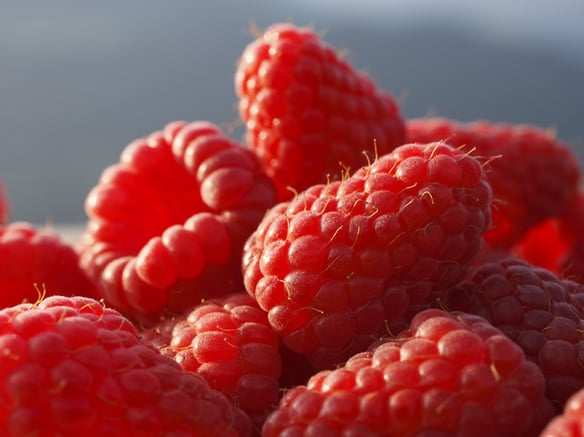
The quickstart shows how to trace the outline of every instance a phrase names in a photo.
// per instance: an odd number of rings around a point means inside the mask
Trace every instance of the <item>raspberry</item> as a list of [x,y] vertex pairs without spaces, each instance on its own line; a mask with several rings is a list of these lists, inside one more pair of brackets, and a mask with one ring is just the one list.
[[560,233],[565,240],[570,241],[583,238],[584,234],[584,230],[581,225],[584,221],[584,190],[580,189],[571,199],[564,211],[557,217],[560,229]]
[[405,129],[398,105],[392,95],[377,88],[371,79],[363,73],[356,71],[311,29],[280,23],[271,26],[259,37],[245,48],[236,71],[235,87],[239,100],[239,113],[246,126],[246,141],[261,159],[268,175],[274,179],[280,201],[291,199],[293,191],[302,191],[312,185],[339,178],[343,168],[357,169],[367,163],[366,156],[382,155],[404,143]]
[[557,223],[560,242],[566,246],[565,251],[558,261],[558,269],[563,278],[564,277],[584,284],[584,229],[581,224],[584,223],[584,191],[580,190],[571,200],[564,212],[557,218]]
[[405,327],[408,310],[430,304],[432,294],[455,284],[464,277],[467,266],[479,248],[490,218],[490,190],[478,160],[443,143],[403,145],[342,181],[312,186],[292,200],[278,204],[266,216],[245,244],[243,263],[245,288],[268,313],[269,322],[291,350],[309,356],[315,367],[324,368],[342,362],[356,351],[360,351],[380,332]]
[[279,354],[281,358],[282,370],[279,380],[279,384],[282,390],[286,390],[299,385],[304,385],[312,375],[313,375],[320,369],[317,369],[311,364],[306,355],[299,354],[291,350],[283,344],[281,344]]
[[573,242],[569,250],[563,258],[560,265],[562,275],[567,278],[578,282],[584,285],[584,237]]
[[545,428],[540,435],[540,437],[580,437],[584,436],[584,389],[581,389],[572,396],[568,400],[564,409],[563,414],[555,417]]
[[[279,338],[269,325],[266,314],[249,295],[241,292],[224,297],[203,302],[174,322],[170,337],[166,336],[167,346],[160,348],[164,353],[172,357],[186,370],[203,376],[213,388],[229,395],[241,409],[252,416],[262,416],[273,405],[277,404],[279,397],[278,379],[281,372],[281,362],[278,350]],[[168,322],[162,322],[161,333],[168,332]]]
[[147,325],[159,320],[161,315],[179,313],[205,298],[229,293],[241,285],[240,259],[244,242],[256,227],[268,208],[275,204],[275,190],[254,153],[228,138],[213,124],[205,122],[172,122],[161,132],[155,132],[145,138],[134,141],[122,152],[119,163],[105,169],[96,187],[92,189],[86,200],[86,209],[90,219],[83,240],[82,266],[94,279],[105,301],[131,318]]
[[106,308],[91,298],[54,296],[35,304],[24,304],[0,310],[0,396],[0,424],[4,435],[13,436],[125,436],[185,435],[249,436],[252,432],[249,418],[240,410],[234,407],[225,396],[210,387],[202,377],[183,371],[177,363],[141,341],[130,321],[113,309]]
[[445,141],[454,146],[463,146],[474,149],[476,155],[491,158],[487,171],[487,175],[493,191],[493,225],[485,235],[485,240],[497,247],[508,248],[517,242],[526,231],[547,218],[560,214],[577,190],[580,174],[578,159],[569,147],[552,136],[550,132],[530,125],[499,124],[482,121],[465,123],[441,118],[429,119],[424,118],[407,121],[407,142]]
[[322,371],[311,377],[306,386],[300,386],[291,390],[284,395],[277,409],[266,419],[262,436],[299,435],[468,436],[522,436],[537,435],[554,413],[544,394],[544,380],[541,372],[534,363],[527,361],[521,349],[483,318],[463,313],[448,313],[438,310],[424,310],[413,318],[411,328],[396,337],[379,342],[372,350],[353,355],[341,368]]
[[79,255],[73,246],[62,240],[59,234],[48,228],[38,228],[27,222],[13,222],[0,228],[0,286],[2,290],[0,294],[0,308],[9,307],[24,302],[36,302],[41,295],[82,295],[92,297],[96,297],[96,290],[89,278],[79,266]]
[[8,197],[5,190],[3,182],[0,179],[0,225],[8,223],[9,219],[10,209],[10,205]]
[[569,243],[562,238],[557,217],[552,217],[542,222],[528,230],[518,242],[512,247],[511,252],[516,256],[532,264],[546,269],[557,275],[561,275],[560,269],[561,261],[569,249]]
[[546,269],[534,266],[519,258],[508,258],[498,262],[486,263],[472,271],[467,279],[445,296],[441,303],[450,309],[469,312],[484,317],[518,344],[523,350],[527,358],[537,364],[541,369],[546,380],[546,395],[560,411],[568,398],[584,385],[584,367],[582,366],[584,346],[584,286],[568,280],[562,280]]
[[584,231],[582,227],[584,220],[584,192],[580,191],[573,197],[561,215],[550,218],[530,229],[512,249],[513,253],[535,265],[543,267],[564,278],[584,283]]

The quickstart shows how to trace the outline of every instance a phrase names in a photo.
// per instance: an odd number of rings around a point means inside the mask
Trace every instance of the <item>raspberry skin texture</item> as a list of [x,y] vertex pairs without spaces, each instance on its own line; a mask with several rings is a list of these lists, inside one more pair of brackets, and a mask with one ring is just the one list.
[[322,371],[311,377],[307,384],[293,389],[284,395],[278,407],[266,420],[263,430],[263,437],[286,435],[433,436],[526,436],[537,435],[552,416],[553,410],[544,395],[544,378],[535,364],[527,360],[519,347],[485,320],[480,317],[459,312],[448,313],[440,310],[424,310],[413,318],[411,327],[396,337],[381,340],[370,350],[353,355],[341,368]]
[[521,347],[527,358],[538,365],[541,369],[546,381],[546,395],[553,403],[557,411],[561,411],[568,398],[584,386],[584,286],[575,282],[559,278],[551,272],[543,268],[534,266],[519,258],[507,258],[497,262],[486,263],[472,270],[468,278],[444,296],[440,304],[452,310],[459,310],[479,315],[488,320]]
[[279,353],[279,338],[268,323],[267,315],[248,294],[241,292],[201,303],[175,321],[169,335],[165,334],[168,330],[168,322],[162,322],[161,333],[165,338],[159,342],[159,347],[164,354],[172,357],[187,371],[202,375],[211,387],[226,394],[245,412],[254,417],[261,417],[272,407],[276,405],[280,397],[278,379],[280,377],[282,365]]
[[2,180],[0,180],[0,225],[3,225],[9,223],[10,209],[10,202],[7,194]]
[[580,437],[584,436],[584,388],[573,394],[567,402],[563,412],[559,415],[552,419],[542,432],[539,437]]
[[61,236],[50,228],[39,228],[27,222],[12,222],[4,226],[0,226],[0,287],[2,291],[0,295],[0,308],[8,307],[25,302],[35,302],[42,296],[59,295],[97,297],[97,292],[89,277],[79,266],[79,254],[73,246],[62,240]]
[[272,182],[265,174],[258,159],[253,152],[227,137],[219,128],[208,122],[171,122],[163,129],[131,143],[122,152],[119,162],[105,169],[98,183],[87,196],[86,207],[89,220],[82,242],[81,264],[96,284],[105,301],[135,321],[147,326],[156,323],[162,315],[178,314],[205,298],[228,294],[241,285],[241,254],[244,243],[260,221],[268,208],[275,204],[275,192]]
[[445,141],[456,147],[463,146],[474,149],[474,155],[491,158],[486,172],[493,191],[492,227],[485,235],[485,240],[495,247],[508,248],[517,242],[526,231],[547,218],[560,214],[577,191],[580,179],[580,167],[578,159],[569,146],[556,138],[551,132],[532,125],[521,124],[495,123],[483,120],[468,122],[462,122],[445,118],[421,118],[406,121],[407,142]]
[[431,303],[433,294],[454,285],[464,278],[468,265],[479,248],[490,219],[490,189],[478,160],[443,143],[403,145],[343,180],[313,186],[290,201],[280,203],[269,212],[246,243],[243,259],[244,283],[247,291],[268,314],[270,324],[292,351],[306,355],[317,368],[327,368],[345,361],[349,356],[367,346],[373,338],[390,328],[397,333],[406,326],[409,317]]
[[210,387],[202,377],[186,372],[175,362],[141,340],[131,322],[119,313],[90,298],[54,296],[35,304],[22,304],[0,310],[0,342],[3,352],[0,356],[0,423],[5,435],[12,437],[28,435],[43,437],[56,436],[140,436],[185,435],[250,436],[252,428],[249,419],[241,410],[234,407],[225,396]]
[[366,74],[357,71],[313,30],[291,24],[277,23],[267,28],[264,33],[246,47],[238,64],[235,77],[235,88],[239,101],[239,113],[246,126],[246,142],[258,154],[268,174],[275,182],[280,202],[291,199],[294,191],[302,191],[313,185],[340,178],[342,169],[350,167],[353,171],[367,164],[366,153],[370,157],[386,154],[405,141],[405,126],[397,103],[391,94],[378,88]]

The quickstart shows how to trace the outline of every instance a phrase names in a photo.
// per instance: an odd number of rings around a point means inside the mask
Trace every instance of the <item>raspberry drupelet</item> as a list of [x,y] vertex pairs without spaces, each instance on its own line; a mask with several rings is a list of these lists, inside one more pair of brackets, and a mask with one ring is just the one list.
[[263,437],[289,436],[327,436],[340,435],[400,437],[428,436],[477,437],[536,436],[553,415],[553,409],[544,395],[544,378],[538,367],[526,359],[520,347],[481,317],[462,313],[449,313],[439,310],[424,310],[414,317],[410,328],[396,337],[380,340],[370,350],[353,355],[343,366],[333,370],[324,370],[311,377],[306,386],[299,386],[285,393],[278,407],[266,420],[263,430]]
[[404,143],[405,128],[398,104],[391,94],[378,88],[366,74],[358,72],[313,30],[279,22],[267,28],[264,33],[246,47],[238,64],[235,79],[235,87],[239,100],[239,113],[246,126],[246,142],[259,155],[268,175],[275,181],[279,200],[287,200],[293,197],[293,191],[301,191],[315,184],[338,178],[343,168],[356,170],[367,163],[364,153],[373,158],[375,146],[379,156]]
[[[271,408],[276,405],[280,397],[278,380],[282,366],[279,350],[280,340],[267,321],[267,315],[248,294],[241,292],[223,297],[205,301],[186,312],[174,321],[162,321],[160,328],[155,327],[145,335],[153,340],[164,354],[172,357],[186,370],[203,376],[208,382],[210,386],[228,395],[243,411],[260,421]],[[153,334],[152,330],[160,332],[161,338]]]
[[0,308],[8,307],[25,302],[34,302],[41,296],[59,295],[97,297],[97,290],[88,276],[79,265],[79,253],[75,247],[62,239],[57,232],[47,227],[37,227],[30,223],[16,221],[0,227]]
[[506,258],[495,262],[487,262],[475,268],[469,273],[469,277],[442,297],[440,304],[451,310],[459,310],[479,315],[488,320],[521,347],[527,358],[537,364],[541,369],[546,381],[546,395],[553,403],[557,411],[561,411],[567,399],[584,385],[583,353],[584,349],[584,286],[573,281],[563,280],[544,268],[533,266],[523,260],[516,258]]
[[110,436],[114,437],[163,436],[206,436],[229,437],[250,436],[252,428],[249,418],[222,394],[211,388],[202,377],[185,371],[174,361],[140,339],[130,321],[117,312],[90,298],[53,296],[34,304],[22,304],[0,310],[0,427],[2,435],[12,437],[30,436],[45,437]]
[[146,325],[156,323],[162,315],[178,314],[205,298],[227,294],[241,287],[240,259],[244,243],[267,211],[275,202],[275,190],[254,153],[226,136],[213,124],[203,121],[169,123],[165,128],[133,142],[124,149],[118,163],[104,170],[98,183],[87,196],[86,207],[89,220],[82,244],[81,266],[90,274],[105,301],[136,321]]
[[539,437],[584,437],[584,387],[569,398],[562,413],[551,420],[542,432]]
[[529,229],[547,218],[560,214],[577,191],[580,179],[580,166],[578,158],[569,146],[556,138],[552,132],[532,125],[488,122],[484,120],[465,123],[445,118],[420,118],[408,120],[406,125],[408,142],[416,142],[445,141],[454,146],[464,146],[474,149],[475,156],[482,156],[490,160],[486,169],[488,179],[493,191],[492,226],[485,235],[485,240],[495,247],[507,249],[517,242]]
[[478,160],[443,143],[403,145],[343,180],[311,187],[290,201],[279,204],[269,212],[245,244],[243,263],[245,288],[268,313],[270,324],[283,338],[284,344],[295,352],[309,356],[314,365],[323,369],[342,362],[355,351],[359,351],[381,332],[402,330],[411,315],[430,304],[433,296],[462,279],[470,262],[481,245],[483,232],[489,226],[491,191]]

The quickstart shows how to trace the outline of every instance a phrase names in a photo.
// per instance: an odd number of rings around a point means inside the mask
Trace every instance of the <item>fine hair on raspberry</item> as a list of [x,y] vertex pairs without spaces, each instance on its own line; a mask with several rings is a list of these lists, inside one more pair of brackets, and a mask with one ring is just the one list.
[[463,279],[469,264],[481,246],[483,233],[489,225],[491,192],[479,161],[464,151],[442,143],[403,145],[342,180],[313,186],[287,202],[280,203],[269,212],[246,243],[243,260],[244,281],[246,289],[267,313],[270,324],[283,338],[284,344],[295,352],[307,355],[317,367],[326,368],[341,363],[389,327],[395,332],[404,327],[411,316],[431,303],[434,297]]

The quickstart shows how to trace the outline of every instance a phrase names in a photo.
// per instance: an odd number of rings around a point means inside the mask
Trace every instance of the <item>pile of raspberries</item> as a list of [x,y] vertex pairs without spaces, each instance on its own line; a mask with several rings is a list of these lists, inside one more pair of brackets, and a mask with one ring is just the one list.
[[349,64],[312,29],[274,23],[244,49],[233,77],[245,137],[239,143],[210,121],[173,121],[123,148],[118,162],[106,168],[86,198],[87,225],[78,243],[69,243],[53,230],[10,219],[8,193],[0,189],[0,436],[287,436],[460,436],[584,436],[584,195],[579,161],[574,151],[548,130],[530,125],[431,118],[405,119],[395,98]]

